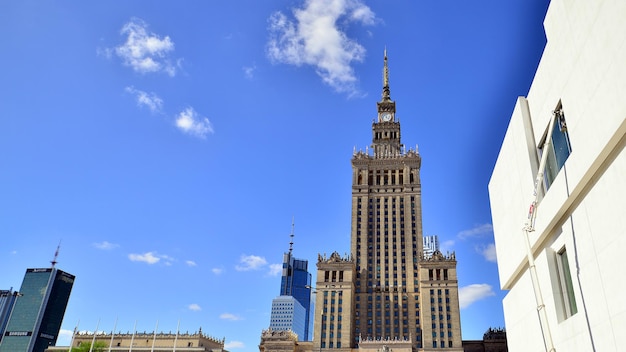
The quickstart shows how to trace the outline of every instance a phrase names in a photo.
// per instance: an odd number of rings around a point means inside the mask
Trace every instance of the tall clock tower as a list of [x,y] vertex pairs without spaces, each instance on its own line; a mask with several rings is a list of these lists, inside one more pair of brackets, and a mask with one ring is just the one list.
[[453,255],[442,256],[440,252],[434,257],[424,258],[423,247],[420,170],[422,158],[416,149],[405,149],[401,141],[400,122],[396,113],[396,103],[390,97],[388,58],[385,50],[384,59],[382,98],[377,104],[377,117],[372,125],[372,143],[373,155],[368,151],[355,152],[352,161],[353,176],[352,191],[351,252],[355,261],[354,289],[353,346],[362,351],[379,351],[386,346],[396,351],[420,351],[444,349],[451,351],[462,351],[458,302],[458,285],[456,279],[456,261]]
[[444,255],[438,251],[425,256],[423,249],[420,166],[422,158],[416,149],[405,149],[401,141],[400,122],[396,114],[396,104],[390,96],[388,61],[385,50],[384,61],[382,98],[377,104],[377,115],[372,124],[372,137],[371,150],[355,151],[352,160],[351,253],[343,257],[336,252],[318,256],[313,340],[309,343],[299,342],[297,338],[270,329],[263,332],[260,352],[430,352],[435,351],[462,352],[456,261],[454,253]]
[[383,88],[381,101],[377,102],[377,112],[378,110],[377,120],[373,124],[372,133],[373,131],[373,142],[372,146],[376,158],[389,157],[395,157],[400,156],[403,146],[400,141],[400,124],[396,117],[396,104],[390,97],[389,76],[386,51],[385,49],[383,75]]

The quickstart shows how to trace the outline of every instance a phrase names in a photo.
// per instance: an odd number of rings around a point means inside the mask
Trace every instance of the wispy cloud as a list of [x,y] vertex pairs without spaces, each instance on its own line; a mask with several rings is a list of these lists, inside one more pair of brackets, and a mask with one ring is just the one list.
[[239,316],[234,314],[228,313],[222,313],[219,317],[220,319],[234,321],[242,320],[243,319]]
[[131,261],[146,262],[144,263],[151,264],[155,264],[160,261],[160,258],[156,256],[151,252],[146,252],[148,253],[140,254],[129,254],[128,256]]
[[103,242],[94,243],[92,244],[95,248],[103,250],[111,250],[116,248],[120,246],[117,244],[111,243],[107,241],[101,241]]
[[457,237],[461,239],[474,238],[478,238],[483,237],[486,235],[493,233],[493,228],[492,224],[480,224],[482,225],[478,225],[473,228],[466,230],[464,230],[458,233]]
[[302,8],[293,8],[293,19],[280,12],[276,12],[269,17],[269,39],[267,45],[267,56],[273,62],[299,66],[304,64],[315,67],[317,73],[323,81],[338,92],[353,95],[358,94],[357,81],[351,63],[362,61],[366,52],[365,48],[354,40],[349,38],[346,32],[347,24],[355,22],[365,25],[373,25],[376,21],[375,14],[360,0],[307,0]]
[[490,285],[486,284],[472,284],[467,286],[459,288],[459,304],[461,309],[465,308],[469,306],[473,303],[479,300],[495,295],[495,293]]
[[200,138],[205,138],[207,134],[213,133],[213,128],[208,118],[200,116],[193,108],[187,107],[176,116],[175,123],[180,130],[184,132]]
[[176,260],[168,255],[160,255],[154,252],[147,252],[143,254],[136,254],[132,253],[127,256],[131,261],[142,262],[152,265],[157,263],[162,260],[164,265],[169,266]]
[[245,348],[245,346],[243,342],[237,341],[229,341],[224,344],[224,349],[230,350],[234,349],[238,349]]
[[221,268],[214,268],[210,270],[216,275],[219,275],[223,273],[223,269]]
[[281,274],[282,270],[282,264],[270,264],[269,267],[269,273],[267,273],[271,276],[277,276]]
[[475,247],[476,251],[479,253],[488,261],[496,263],[497,262],[497,258],[495,244],[491,243],[487,245],[483,245]]
[[197,263],[194,261],[190,260],[186,260],[185,263],[186,264],[191,267],[193,267],[197,266]]
[[452,251],[453,245],[454,247],[455,241],[453,240],[446,240],[442,242],[441,242],[439,246],[439,250],[443,253],[446,253]]
[[162,110],[163,100],[154,93],[153,92],[149,93],[135,88],[133,86],[129,86],[125,88],[126,92],[135,96],[138,107],[146,107],[153,113],[160,113]]
[[177,261],[174,258],[167,255],[160,255],[159,257],[161,258],[166,266],[171,266],[174,261]]
[[125,43],[115,48],[115,52],[122,60],[125,65],[130,66],[133,70],[142,74],[156,72],[164,72],[171,76],[175,76],[176,72],[176,68],[172,63],[170,53],[174,51],[174,43],[169,36],[161,37],[159,35],[149,32],[147,23],[138,18],[133,18],[121,28],[120,34],[127,36]]
[[266,259],[262,257],[253,255],[242,255],[240,259],[240,264],[236,265],[236,270],[243,271],[258,270],[267,264]]
[[59,332],[57,341],[57,345],[62,346],[67,346],[71,343],[71,339],[73,334],[73,330],[61,329]]
[[197,304],[193,303],[188,306],[188,309],[192,311],[200,311],[203,309]]
[[253,66],[244,66],[242,69],[246,78],[250,79],[254,78],[254,73],[256,70],[256,64],[251,65]]

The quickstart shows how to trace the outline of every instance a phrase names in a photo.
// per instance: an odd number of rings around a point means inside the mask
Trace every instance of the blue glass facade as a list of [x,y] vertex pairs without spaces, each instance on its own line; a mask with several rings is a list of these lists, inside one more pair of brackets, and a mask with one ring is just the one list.
[[27,269],[20,291],[20,296],[15,300],[4,335],[0,344],[0,352],[43,352],[48,346],[55,345],[58,335],[75,277],[56,268],[46,268],[42,269]]
[[304,321],[305,331],[304,336],[298,338],[302,341],[309,341],[311,298],[311,283],[312,277],[308,270],[308,261],[294,258],[290,253],[285,253],[283,261],[280,296],[292,296],[304,307],[305,311]]
[[4,336],[4,332],[7,324],[9,316],[12,311],[13,305],[17,296],[17,292],[13,292],[12,288],[9,290],[0,290],[0,341],[2,340],[2,336]]

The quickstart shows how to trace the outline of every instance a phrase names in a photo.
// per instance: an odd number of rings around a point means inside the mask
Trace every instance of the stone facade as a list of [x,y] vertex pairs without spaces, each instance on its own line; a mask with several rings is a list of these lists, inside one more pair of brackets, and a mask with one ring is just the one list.
[[321,349],[331,349],[335,351],[350,351],[354,337],[353,321],[354,311],[354,279],[355,267],[354,260],[348,256],[342,257],[336,252],[329,257],[319,255],[317,266],[316,299],[316,309],[314,323],[314,345]]
[[[400,123],[396,116],[396,103],[390,97],[387,57],[385,52],[382,99],[377,104],[378,119],[372,123],[372,145],[364,150],[353,152],[352,167],[351,253],[342,257],[337,253],[318,257],[313,340],[310,351],[335,351],[402,352],[446,350],[452,352],[462,351],[455,254],[445,256],[436,251],[432,256],[424,257],[423,246],[420,167],[421,157],[416,147],[407,149],[401,142]],[[308,346],[283,338],[282,347],[291,351],[304,349]],[[262,351],[279,344],[264,334],[260,347]]]
[[[452,351],[461,351],[461,334],[455,259],[436,256],[423,258],[423,243],[420,170],[421,157],[416,147],[407,149],[401,142],[400,123],[396,116],[396,103],[390,97],[387,58],[385,54],[382,100],[377,103],[378,119],[372,123],[372,139],[371,150],[355,151],[352,161],[352,218],[351,251],[355,259],[355,290],[353,348],[363,349],[362,341],[407,341],[413,351],[425,351],[441,349]],[[446,280],[428,280],[428,270],[448,273]]]
[[[229,352],[224,349],[224,339],[218,339],[203,335],[201,328],[200,331],[192,334],[186,333],[137,333],[95,334],[95,341],[103,344],[107,346],[107,351],[116,352],[126,352],[130,351],[132,345],[132,351],[137,351],[172,352],[170,351],[185,352]],[[90,333],[78,333],[73,336],[72,347],[77,347],[82,343],[86,343],[91,344],[94,340],[94,334]],[[69,346],[59,346],[57,347],[50,347],[45,351],[52,352],[65,352],[69,351]]]
[[459,308],[458,285],[455,254],[444,255],[439,251],[435,251],[432,256],[426,257],[420,261],[419,270],[421,299],[420,306],[427,323],[423,324],[422,331],[423,336],[431,336],[429,346],[435,347],[434,343],[438,342],[436,347],[443,348],[461,347],[461,332]]

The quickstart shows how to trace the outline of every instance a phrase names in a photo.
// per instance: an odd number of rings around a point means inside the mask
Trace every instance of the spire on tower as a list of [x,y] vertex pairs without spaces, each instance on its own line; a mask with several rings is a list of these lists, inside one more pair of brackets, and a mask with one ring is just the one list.
[[60,241],[55,252],[53,260],[51,261],[52,267],[53,269],[57,263],[57,260],[60,248],[60,243],[61,243]]
[[390,99],[389,77],[387,53],[386,47],[384,50],[384,58],[383,79],[383,86],[382,97],[383,101],[389,101]]
[[290,236],[290,241],[289,254],[291,254],[293,249],[294,227],[294,219],[292,216],[292,228]]

